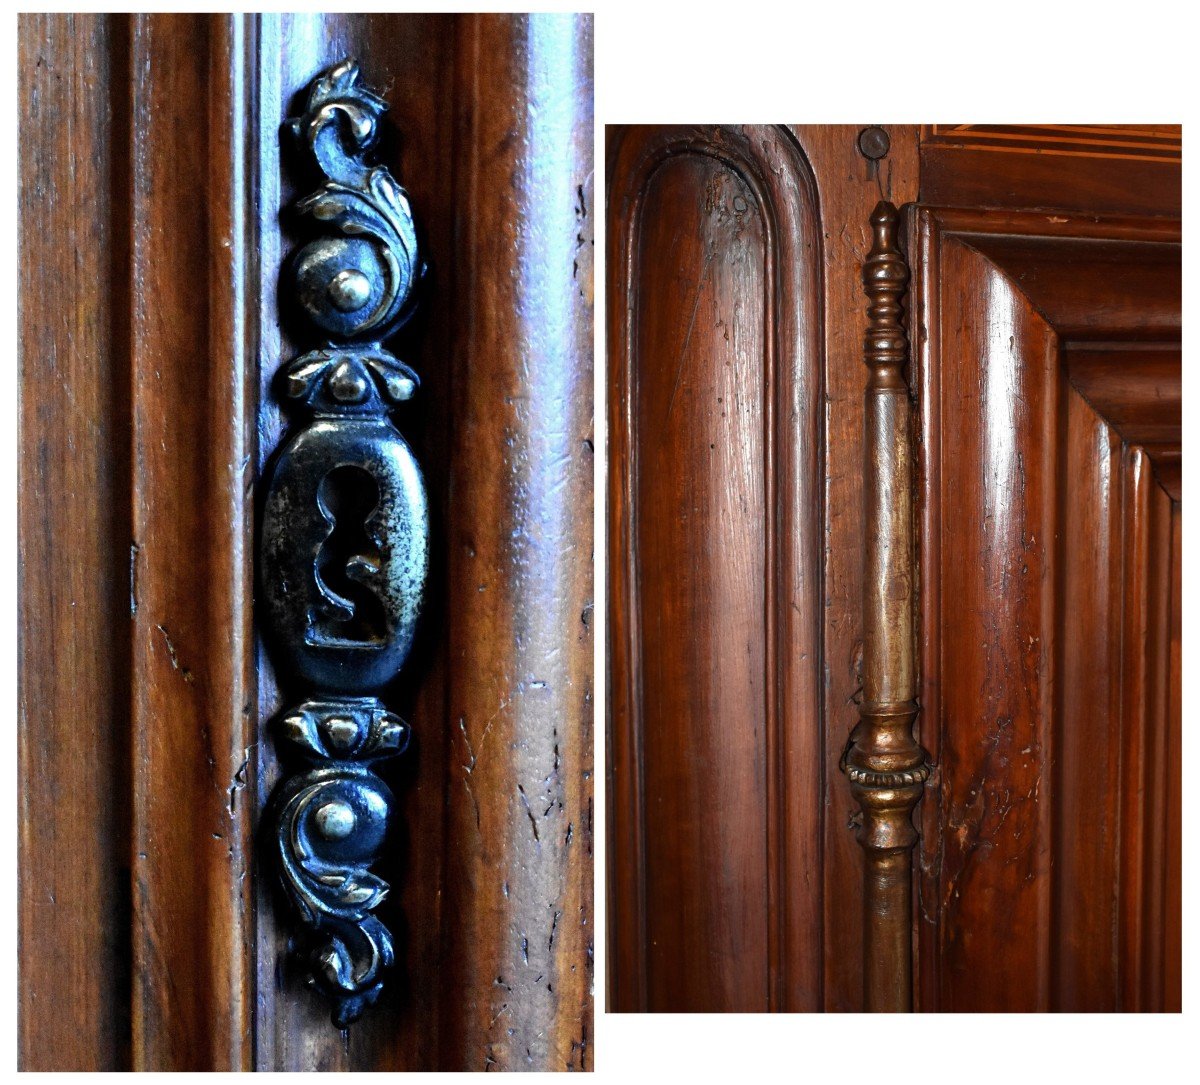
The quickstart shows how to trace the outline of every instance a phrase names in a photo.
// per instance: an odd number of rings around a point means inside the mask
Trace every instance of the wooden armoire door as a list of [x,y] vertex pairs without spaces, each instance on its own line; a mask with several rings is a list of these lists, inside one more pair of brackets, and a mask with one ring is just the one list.
[[617,127],[608,131],[608,329],[610,380],[609,1007],[618,1010],[1178,1010],[1180,1002],[1180,639],[1181,355],[1179,129],[1168,126],[812,126]]
[[839,766],[861,687],[863,339],[868,324],[859,273],[870,244],[870,216],[883,191],[899,204],[916,200],[916,129],[893,129],[884,166],[862,154],[854,126],[701,126],[608,128],[609,606],[608,950],[609,1009],[657,1011],[853,1010],[862,1004],[861,852],[848,825],[855,813]]
[[[590,17],[570,15],[27,15],[20,20],[21,413],[20,418],[20,1065],[29,1070],[588,1069],[592,1068],[591,555],[593,465],[591,295],[593,196]],[[282,413],[276,372],[316,343],[285,307],[284,261],[309,239],[293,205],[317,186],[285,120],[305,112],[309,84],[350,56],[373,95],[333,103],[352,138],[380,137],[369,158],[407,189],[427,270],[414,317],[389,343],[420,378],[419,392],[393,414],[423,473],[428,494],[430,573],[414,650],[384,698],[412,727],[410,749],[382,774],[396,795],[392,830],[373,870],[392,888],[376,912],[393,934],[396,961],[377,1004],[342,1032],[290,953],[299,930],[276,886],[260,827],[269,794],[285,773],[274,724],[299,687],[260,638],[262,592],[255,601],[256,529],[274,451],[297,423]],[[363,118],[388,103],[376,131]]]
[[926,1010],[1043,1011],[1179,1011],[1181,1003],[1181,269],[1178,130],[1148,126],[1013,127],[931,125],[922,132],[922,200],[909,216],[916,395],[920,414],[921,736],[935,766],[921,810],[918,1006]]

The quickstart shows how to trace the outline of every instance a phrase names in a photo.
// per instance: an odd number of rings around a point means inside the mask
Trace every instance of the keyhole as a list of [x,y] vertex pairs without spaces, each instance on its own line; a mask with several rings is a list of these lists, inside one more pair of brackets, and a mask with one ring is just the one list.
[[332,646],[377,646],[386,640],[387,630],[384,606],[373,586],[381,571],[382,558],[378,546],[367,530],[367,521],[377,507],[380,497],[378,483],[368,471],[354,465],[342,465],[329,472],[318,485],[317,500],[331,528],[317,555],[315,568],[321,598],[315,611],[311,613],[307,638],[310,644]]

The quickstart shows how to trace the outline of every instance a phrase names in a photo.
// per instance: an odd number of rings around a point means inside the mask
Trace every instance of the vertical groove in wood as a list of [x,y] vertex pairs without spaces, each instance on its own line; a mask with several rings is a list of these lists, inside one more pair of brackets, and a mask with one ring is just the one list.
[[1111,1012],[1116,1010],[1117,853],[1118,823],[1112,797],[1120,793],[1119,752],[1121,741],[1120,684],[1112,679],[1120,673],[1121,514],[1120,503],[1121,438],[1065,380],[1062,384],[1061,422],[1063,427],[1058,474],[1060,520],[1055,547],[1057,577],[1053,716],[1056,721],[1054,783],[1055,807],[1066,815],[1056,817],[1052,839],[1054,848],[1052,1010]]
[[1119,1002],[1122,1012],[1138,1012],[1144,1009],[1141,980],[1144,948],[1143,908],[1145,812],[1146,738],[1148,727],[1145,710],[1146,658],[1143,648],[1147,634],[1148,523],[1151,481],[1149,464],[1141,449],[1126,449],[1122,464],[1122,581],[1124,598],[1122,608],[1122,652],[1120,676],[1124,738],[1121,751],[1122,771],[1119,966]]
[[1157,1012],[1170,1007],[1168,976],[1179,964],[1165,956],[1169,930],[1178,922],[1172,895],[1177,899],[1178,883],[1171,878],[1171,866],[1179,860],[1172,852],[1179,830],[1170,823],[1179,770],[1172,762],[1179,675],[1173,664],[1175,564],[1179,561],[1174,545],[1175,505],[1155,481],[1145,451],[1128,447],[1124,458],[1123,607],[1121,685],[1125,734],[1122,752],[1122,792],[1120,853],[1119,1008],[1125,1012]]
[[[763,345],[762,360],[763,389],[759,440],[762,448],[762,587],[763,627],[762,682],[765,771],[764,789],[766,822],[765,843],[767,862],[766,891],[766,1009],[779,1013],[783,1005],[787,966],[785,948],[787,905],[784,882],[787,860],[784,825],[786,786],[785,767],[782,760],[787,738],[780,710],[784,681],[779,669],[780,651],[778,609],[782,595],[786,593],[786,575],[780,577],[779,552],[781,509],[778,499],[781,487],[778,475],[779,453],[787,444],[779,429],[776,397],[770,393],[779,387],[779,362],[777,346],[768,332]],[[764,291],[764,329],[778,326],[777,300],[772,290]],[[764,275],[768,284],[773,276],[773,254],[767,248]],[[768,211],[762,228],[769,241],[770,223]],[[792,646],[784,643],[782,655],[784,659]]]
[[1032,819],[1035,839],[1042,843],[1038,854],[1042,888],[1036,895],[1031,933],[1033,967],[1031,987],[1033,1003],[1039,1012],[1051,1010],[1054,987],[1054,957],[1058,934],[1055,928],[1056,887],[1053,876],[1055,832],[1063,818],[1057,787],[1062,720],[1055,708],[1059,684],[1061,655],[1056,639],[1056,608],[1061,597],[1061,571],[1054,559],[1054,539],[1064,531],[1063,490],[1054,483],[1064,475],[1061,466],[1066,404],[1068,395],[1057,336],[1048,336],[1040,351],[1029,358],[1030,371],[1046,383],[1044,396],[1029,403],[1034,437],[1019,454],[1018,472],[1031,463],[1037,476],[1046,481],[1040,486],[1024,485],[1030,516],[1025,528],[1027,548],[1039,548],[1045,563],[1032,643],[1026,643],[1030,656],[1038,660],[1029,670],[1041,679],[1033,706],[1033,745],[1044,752],[1047,762],[1034,790]]
[[250,382],[257,356],[253,328],[246,325],[245,275],[255,249],[245,168],[246,18],[138,15],[132,36],[132,324],[131,359],[133,456],[132,742],[133,794],[133,1059],[135,1068],[167,1070],[246,1069],[252,1064],[250,805],[242,795],[251,758],[254,692],[250,619],[254,395]]
[[[636,196],[617,189],[626,179],[614,171],[625,129],[606,128],[606,162],[605,211],[607,218],[607,338],[610,376],[608,458],[611,466],[624,465],[609,476],[608,588],[610,599],[623,601],[624,605],[610,605],[606,627],[608,668],[606,701],[610,722],[606,737],[606,806],[609,816],[605,835],[607,884],[606,1005],[609,1010],[645,1012],[648,1007],[646,955],[644,808],[641,749],[643,741],[640,614],[636,601],[637,521],[635,513],[639,464],[634,422],[639,392],[633,351],[636,300],[631,269],[637,243],[637,229],[620,222],[619,215],[633,217]],[[625,816],[616,815],[620,803]]]
[[942,990],[942,940],[941,871],[943,859],[941,761],[943,718],[941,678],[943,672],[941,575],[941,512],[944,502],[941,466],[942,386],[938,330],[941,326],[941,255],[936,218],[927,210],[918,208],[911,215],[909,238],[916,266],[910,306],[920,333],[914,337],[914,382],[917,392],[918,473],[917,500],[919,583],[916,626],[920,629],[919,699],[922,709],[919,719],[920,741],[927,750],[932,770],[918,814],[921,839],[915,855],[917,863],[916,976],[915,1007],[920,1013],[939,1010]]
[[128,169],[126,161],[128,39],[124,15],[22,15],[18,22],[20,135],[18,160],[20,253],[18,550],[19,672],[18,740],[19,874],[18,946],[20,977],[18,1066],[24,1070],[121,1070],[129,1058],[127,714],[129,567],[127,289]]
[[1182,633],[1182,518],[1181,503],[1175,500],[1171,506],[1171,531],[1170,680],[1165,759],[1167,779],[1165,788],[1163,817],[1165,825],[1163,954],[1164,958],[1163,1011],[1180,1013],[1182,1008],[1182,725],[1181,637]]
[[904,372],[909,352],[900,303],[910,275],[897,243],[897,212],[891,204],[882,201],[872,215],[873,245],[862,270],[864,288],[870,301],[864,355],[869,371],[865,400],[863,660],[863,689],[860,717],[845,754],[845,768],[862,817],[858,838],[864,849],[864,1008],[869,1011],[902,1012],[912,1009],[912,909],[911,851],[918,838],[911,817],[928,775],[927,755],[912,733],[916,715],[914,617],[916,574],[913,534],[913,447],[908,387]]
[[760,142],[768,175],[782,179],[778,190],[765,199],[774,287],[770,294],[770,378],[767,392],[773,425],[767,450],[772,463],[774,535],[768,550],[769,649],[773,657],[774,702],[769,704],[777,741],[772,768],[777,790],[774,839],[767,840],[778,918],[774,1009],[787,1012],[822,1010],[824,1005],[822,920],[824,905],[823,851],[826,822],[823,802],[825,715],[823,629],[826,562],[822,542],[825,507],[822,460],[825,439],[826,361],[821,305],[807,303],[806,292],[824,297],[824,240],[819,222],[818,184],[807,154],[790,131],[772,128]]
[[1143,928],[1146,940],[1142,979],[1143,1008],[1150,1012],[1163,1012],[1164,968],[1163,952],[1166,921],[1165,881],[1166,859],[1167,754],[1170,726],[1169,709],[1171,680],[1170,653],[1171,613],[1171,502],[1150,471],[1148,535],[1149,556],[1146,640],[1143,649],[1147,659],[1145,700],[1147,720],[1145,790],[1142,800],[1146,809],[1144,849],[1146,857],[1146,870],[1142,890]]

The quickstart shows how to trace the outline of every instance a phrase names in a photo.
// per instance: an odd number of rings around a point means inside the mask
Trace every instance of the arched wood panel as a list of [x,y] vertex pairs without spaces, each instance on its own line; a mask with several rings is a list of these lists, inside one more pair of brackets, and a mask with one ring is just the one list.
[[620,131],[610,147],[609,207],[610,481],[610,953],[612,1009],[761,1011],[818,1008],[821,997],[821,868],[823,728],[821,486],[822,383],[821,256],[815,181],[792,135],[778,128],[633,128]]

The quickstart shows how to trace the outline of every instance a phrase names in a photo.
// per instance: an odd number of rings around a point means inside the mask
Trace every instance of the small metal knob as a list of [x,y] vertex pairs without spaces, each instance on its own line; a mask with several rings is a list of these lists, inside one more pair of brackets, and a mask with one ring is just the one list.
[[864,129],[859,133],[858,144],[861,153],[868,159],[875,161],[883,158],[888,154],[890,147],[890,138],[885,129],[877,126],[871,126]]
[[351,835],[355,829],[356,819],[353,809],[347,803],[335,801],[322,806],[316,811],[315,819],[318,830],[326,840],[341,840]]

